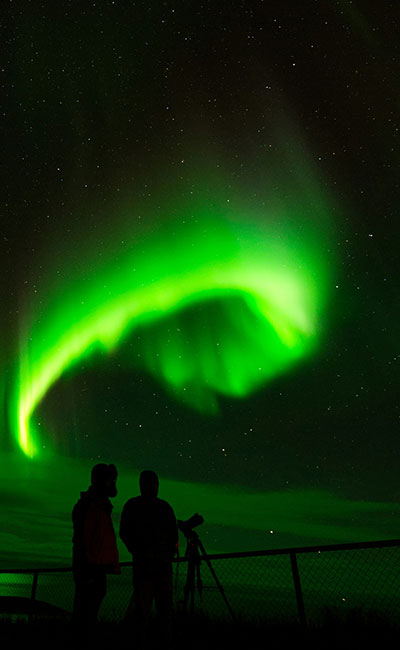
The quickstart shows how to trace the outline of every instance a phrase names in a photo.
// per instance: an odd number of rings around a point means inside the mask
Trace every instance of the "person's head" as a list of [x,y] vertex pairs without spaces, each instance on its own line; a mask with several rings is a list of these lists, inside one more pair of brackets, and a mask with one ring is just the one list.
[[140,475],[139,482],[141,494],[143,496],[147,496],[156,497],[158,493],[159,483],[157,474],[151,470],[143,470]]
[[117,495],[116,481],[118,475],[116,467],[112,464],[108,465],[103,463],[99,463],[93,467],[91,474],[91,484],[96,490],[106,496],[113,497]]

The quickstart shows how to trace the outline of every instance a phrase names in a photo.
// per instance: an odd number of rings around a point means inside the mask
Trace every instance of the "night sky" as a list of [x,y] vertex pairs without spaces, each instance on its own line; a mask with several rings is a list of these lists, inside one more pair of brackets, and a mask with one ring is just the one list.
[[71,511],[96,462],[114,462],[120,471],[114,516],[116,527],[125,501],[138,492],[137,479],[141,469],[154,469],[160,475],[160,494],[183,520],[198,510],[206,518],[201,534],[208,551],[233,551],[399,537],[399,270],[398,257],[400,53],[398,3],[351,0],[160,2],[34,2],[20,0],[2,3],[2,100],[1,319],[0,555],[2,567],[70,563]]

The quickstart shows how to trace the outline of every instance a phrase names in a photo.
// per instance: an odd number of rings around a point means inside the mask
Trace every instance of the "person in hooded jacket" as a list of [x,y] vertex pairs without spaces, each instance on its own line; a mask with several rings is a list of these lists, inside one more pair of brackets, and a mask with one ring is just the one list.
[[159,483],[157,474],[150,470],[144,470],[140,476],[139,482],[141,494],[128,500],[125,504],[122,512],[120,524],[120,536],[132,556],[133,578],[133,595],[127,611],[127,619],[132,617],[136,624],[137,647],[145,647],[147,642],[147,633],[153,600],[154,600],[164,647],[168,647],[172,640],[173,588],[172,581],[172,562],[178,546],[178,528],[173,508],[164,500],[158,498]]
[[73,576],[75,584],[75,591],[73,607],[73,621],[84,637],[91,627],[96,622],[99,609],[107,589],[107,582],[106,577],[108,573],[116,574],[120,573],[117,543],[111,516],[113,507],[109,497],[115,497],[117,493],[116,483],[117,477],[117,470],[114,464],[108,465],[101,463],[94,466],[91,473],[91,484],[87,492],[81,492],[80,498],[74,507],[72,512],[73,528]]

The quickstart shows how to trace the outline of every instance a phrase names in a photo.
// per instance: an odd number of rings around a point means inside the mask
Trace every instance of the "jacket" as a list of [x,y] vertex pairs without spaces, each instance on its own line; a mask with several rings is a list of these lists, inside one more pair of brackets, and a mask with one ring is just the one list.
[[74,532],[73,539],[73,568],[74,574],[86,574],[98,568],[107,573],[120,573],[118,551],[115,533],[111,517],[113,507],[109,499],[90,486],[87,492],[81,492],[80,498],[73,509],[72,516]]
[[123,509],[120,524],[120,536],[130,553],[132,553],[134,570],[137,572],[156,575],[169,571],[172,565],[172,560],[177,549],[178,539],[178,530],[175,515],[171,506],[165,501],[156,497],[139,496],[128,500]]

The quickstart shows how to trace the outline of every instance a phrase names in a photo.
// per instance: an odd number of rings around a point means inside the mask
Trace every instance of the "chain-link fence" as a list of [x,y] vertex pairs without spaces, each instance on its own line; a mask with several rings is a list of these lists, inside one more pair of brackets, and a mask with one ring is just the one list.
[[[260,552],[211,555],[202,559],[199,571],[201,585],[196,574],[194,597],[194,609],[212,618],[227,619],[232,615],[239,620],[286,622],[299,622],[318,625],[329,616],[343,619],[354,614],[375,619],[380,616],[396,626],[400,618],[400,540],[380,542],[273,550]],[[0,604],[7,601],[9,610],[10,596],[48,603],[70,612],[72,608],[74,586],[70,569],[11,572],[0,571]],[[124,617],[132,592],[131,564],[124,563],[118,576],[109,576],[107,594],[101,607],[100,619],[118,621]],[[185,558],[174,561],[174,585],[176,608],[183,608],[189,561]],[[186,604],[190,605],[190,595]]]

